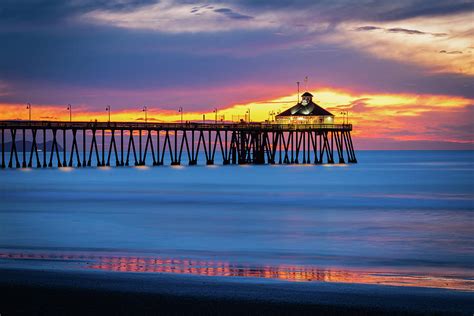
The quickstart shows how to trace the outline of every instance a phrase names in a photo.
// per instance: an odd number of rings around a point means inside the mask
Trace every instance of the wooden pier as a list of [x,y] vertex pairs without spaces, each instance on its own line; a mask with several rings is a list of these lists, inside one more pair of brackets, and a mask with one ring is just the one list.
[[48,121],[0,121],[1,143],[1,168],[5,168],[113,166],[142,166],[148,164],[156,166],[165,164],[178,165],[182,164],[195,165],[199,163],[210,165],[218,162],[224,164],[292,164],[353,163],[357,162],[351,136],[352,124],[279,124],[269,123],[146,123],[124,122],[70,122]]

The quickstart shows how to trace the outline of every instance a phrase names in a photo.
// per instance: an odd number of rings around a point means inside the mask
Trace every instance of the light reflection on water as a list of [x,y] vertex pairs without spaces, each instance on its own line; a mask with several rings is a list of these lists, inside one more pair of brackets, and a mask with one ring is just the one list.
[[178,259],[154,257],[120,256],[81,254],[26,253],[4,252],[0,254],[0,260],[29,260],[58,261],[63,269],[78,269],[76,263],[80,262],[79,270],[86,269],[119,272],[146,273],[161,273],[184,274],[207,276],[236,277],[274,279],[297,282],[326,282],[370,284],[397,286],[410,286],[470,291],[474,291],[474,280],[452,276],[448,277],[426,274],[419,275],[415,274],[399,273],[375,272],[360,270],[355,271],[332,268],[320,268],[308,266],[287,265],[271,266],[260,266],[236,264],[220,261],[206,261],[194,259]]

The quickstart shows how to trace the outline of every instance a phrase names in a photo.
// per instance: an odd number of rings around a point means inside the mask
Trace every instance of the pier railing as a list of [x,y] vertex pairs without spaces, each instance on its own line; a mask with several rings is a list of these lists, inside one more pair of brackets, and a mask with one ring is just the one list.
[[112,128],[118,130],[140,129],[145,130],[149,129],[172,130],[194,129],[215,130],[261,130],[272,131],[277,130],[281,131],[302,130],[341,130],[352,131],[352,124],[288,124],[266,123],[243,123],[223,122],[215,123],[185,122],[181,123],[131,122],[97,122],[75,121],[71,122],[63,121],[33,121],[11,120],[9,121],[0,121],[0,128],[59,128],[57,129],[65,128],[110,129]]
[[166,163],[177,165],[184,163],[195,165],[203,158],[208,165],[220,160],[224,164],[263,164],[334,163],[357,162],[351,136],[352,124],[285,124],[263,123],[204,123],[188,122],[181,123],[139,122],[94,122],[32,121],[0,121],[1,143],[1,167],[17,168],[22,167],[106,166],[143,165],[150,163],[154,165],[162,165]]

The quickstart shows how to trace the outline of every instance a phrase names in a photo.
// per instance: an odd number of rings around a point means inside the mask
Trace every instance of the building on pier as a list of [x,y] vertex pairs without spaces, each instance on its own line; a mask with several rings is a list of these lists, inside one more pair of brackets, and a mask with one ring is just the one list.
[[312,101],[313,96],[310,92],[305,92],[302,96],[302,100],[298,103],[292,107],[275,116],[276,123],[281,124],[334,124],[334,115],[317,104]]

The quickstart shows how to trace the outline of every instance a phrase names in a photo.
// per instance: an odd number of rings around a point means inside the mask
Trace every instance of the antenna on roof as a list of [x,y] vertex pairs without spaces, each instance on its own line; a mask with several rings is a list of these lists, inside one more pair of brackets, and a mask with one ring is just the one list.
[[304,80],[305,84],[305,91],[308,91],[308,76],[305,76]]
[[297,83],[297,103],[301,102],[300,101],[300,83],[299,81],[295,82]]

